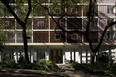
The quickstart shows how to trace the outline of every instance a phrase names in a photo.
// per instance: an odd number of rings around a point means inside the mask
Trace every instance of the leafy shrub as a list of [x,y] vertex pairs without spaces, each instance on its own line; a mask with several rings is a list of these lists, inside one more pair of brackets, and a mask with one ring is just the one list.
[[40,65],[41,69],[40,67],[40,70],[57,70],[58,68],[58,66],[53,62],[48,60],[42,59],[36,63],[39,65]]
[[42,59],[36,63],[32,63],[28,64],[24,61],[22,62],[20,61],[19,63],[15,63],[15,62],[11,60],[7,61],[4,61],[0,62],[0,67],[4,67],[13,68],[25,69],[29,69],[40,70],[53,70],[57,71],[58,67],[54,62],[43,59]]
[[18,61],[18,63],[26,63],[26,62],[23,56],[21,55]]
[[31,64],[23,63],[18,63],[16,68],[25,69],[31,69],[38,70],[40,67],[40,65],[38,65],[35,63],[29,63]]
[[80,70],[84,72],[91,72],[92,74],[93,70],[91,69],[93,69],[90,64],[84,64],[86,63],[82,64],[80,64],[76,62],[72,64],[73,68],[76,70]]
[[102,69],[108,69],[112,66],[113,60],[111,58],[111,63],[109,58],[111,57],[107,54],[109,53],[103,52],[99,55],[97,55],[97,66],[101,68]]
[[[80,64],[75,62],[75,63],[72,64],[73,68],[76,70],[82,71],[86,73],[89,73],[99,75],[108,75],[109,76],[116,75],[116,66],[110,67],[112,68],[105,70],[107,69],[101,69],[101,65],[96,64],[93,66],[90,64],[84,64],[86,63]],[[99,68],[99,66],[100,66],[100,67]]]
[[6,61],[2,61],[0,62],[0,66],[3,67],[15,68],[16,67],[16,63],[12,60],[8,60]]

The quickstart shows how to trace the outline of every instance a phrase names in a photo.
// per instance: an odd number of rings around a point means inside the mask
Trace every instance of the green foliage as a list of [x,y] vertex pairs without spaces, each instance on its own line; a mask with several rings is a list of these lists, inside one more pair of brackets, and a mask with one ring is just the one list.
[[9,61],[4,61],[0,62],[0,67],[3,67],[14,68],[16,67],[16,65],[13,60],[7,60]]
[[113,74],[116,75],[116,64],[113,64],[113,65],[110,69]]
[[[101,69],[109,69],[110,67],[110,66],[112,63],[111,64],[109,59],[111,57],[107,54],[109,53],[103,52],[99,55],[97,55],[97,67],[101,67]],[[112,59],[112,61],[113,61],[113,60]]]
[[23,62],[21,63],[17,63],[17,64],[16,68],[23,69],[30,69],[39,70],[40,66],[40,65],[35,64],[37,63],[32,63],[28,64]]
[[1,52],[4,47],[4,43],[6,39],[6,35],[2,32],[0,32],[0,50]]
[[[0,62],[0,67],[5,68],[3,67],[10,68],[14,68],[23,69],[27,69],[40,70],[48,70],[57,71],[58,70],[58,66],[54,63],[52,61],[44,60],[46,59],[42,59],[36,63],[33,63],[27,64],[26,61],[22,60],[18,63],[15,63],[13,60],[3,61]],[[21,63],[21,61],[22,61],[22,62]]]
[[75,69],[76,70],[80,70],[84,72],[91,72],[92,74],[92,68],[90,64],[85,64],[73,63],[72,65]]
[[53,62],[48,60],[42,59],[36,63],[40,65],[42,70],[56,70],[57,72],[58,66]]
[[108,75],[109,76],[116,75],[116,66],[113,66],[109,69],[102,69],[104,68],[100,66],[102,65],[94,64],[95,65],[87,64],[83,63],[85,64],[73,63],[72,66],[73,66],[75,70],[82,71],[86,73],[94,74],[99,75]]

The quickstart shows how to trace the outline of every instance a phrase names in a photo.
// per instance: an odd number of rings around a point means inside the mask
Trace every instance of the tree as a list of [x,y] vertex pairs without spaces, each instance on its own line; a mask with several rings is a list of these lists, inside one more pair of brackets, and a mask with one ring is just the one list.
[[0,39],[0,53],[2,51],[4,43],[4,40],[2,40],[6,38],[4,36],[1,32],[0,35],[1,36]]
[[[101,46],[105,35],[108,29],[112,27],[112,26],[116,24],[116,21],[113,21],[111,22],[107,25],[106,25],[100,38],[100,42],[99,40],[97,45],[96,46],[96,48],[94,45],[91,38],[90,33],[90,25],[93,25],[93,22],[95,18],[96,9],[97,5],[96,7],[97,0],[58,0],[60,1],[56,0],[53,2],[53,0],[50,0],[50,2],[52,2],[50,6],[46,6],[42,5],[42,3],[37,0],[36,1],[36,3],[45,9],[46,9],[47,13],[52,19],[56,24],[58,28],[62,30],[64,32],[71,33],[76,32],[84,36],[89,44],[90,51],[91,57],[91,64],[94,64],[95,62],[95,58],[96,54],[99,50]],[[76,16],[78,15],[69,14],[67,13],[69,12],[64,10],[67,9],[71,7],[73,3],[74,4],[77,5],[75,4],[78,3],[87,4],[82,6],[84,6],[84,12],[86,12],[87,20],[85,28],[85,30],[80,30],[74,29],[70,31],[66,29],[65,30],[65,26],[61,26],[60,22],[65,16],[65,18],[69,16]],[[54,14],[55,8],[56,8],[59,7],[62,11],[62,12],[56,20],[54,17],[55,15],[58,16],[56,15],[58,14]],[[78,26],[79,24],[75,22],[72,23],[76,25],[74,26]],[[71,25],[70,25],[71,27],[73,26]]]
[[[27,2],[28,4],[28,10],[26,14],[23,19],[18,16],[15,11],[15,9],[14,11],[10,4],[10,1],[13,1],[11,0],[0,0],[1,2],[8,10],[14,17],[16,20],[21,26],[23,30],[22,32],[23,36],[24,49],[25,53],[25,59],[27,63],[30,63],[28,55],[28,51],[27,38],[26,27],[27,29],[27,22],[29,18],[29,16],[31,12],[32,9],[31,0],[24,0],[24,2]],[[18,4],[17,3],[17,5],[18,5]],[[19,5],[20,5],[20,4],[19,3]],[[23,1],[22,1],[22,2],[23,2]]]

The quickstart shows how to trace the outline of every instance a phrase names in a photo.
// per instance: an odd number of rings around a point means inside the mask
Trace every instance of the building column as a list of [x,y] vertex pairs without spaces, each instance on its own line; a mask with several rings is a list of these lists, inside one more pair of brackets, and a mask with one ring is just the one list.
[[33,54],[34,55],[33,49],[32,51],[31,49],[31,55],[30,53],[31,58],[30,61],[31,59],[31,63],[33,63],[34,58]]
[[30,61],[31,61],[30,51],[28,51],[29,62]]
[[80,63],[82,63],[82,51],[80,51]]
[[15,63],[18,63],[18,52],[17,49],[14,53],[15,57],[14,56]]
[[14,54],[13,56],[14,53],[13,48],[11,52],[12,60],[14,60]]
[[63,48],[63,64],[65,64],[65,50]]
[[39,56],[38,58],[39,54],[38,49],[36,50],[37,52],[37,61],[39,61]]
[[111,48],[109,48],[109,60],[111,64],[112,62],[111,52]]
[[75,56],[76,56],[75,52],[75,48],[74,51],[74,63],[76,61]]
[[0,61],[2,61],[2,52],[0,50]]
[[45,59],[48,60],[49,60],[49,51],[46,51],[45,54]]
[[49,61],[50,59],[50,50],[48,46],[48,52],[47,50],[48,55],[47,57]]

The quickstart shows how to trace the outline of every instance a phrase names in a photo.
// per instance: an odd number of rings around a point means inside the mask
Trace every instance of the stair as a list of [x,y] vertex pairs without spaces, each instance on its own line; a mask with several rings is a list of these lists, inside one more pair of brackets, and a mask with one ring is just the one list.
[[58,64],[59,70],[61,72],[63,72],[74,71],[74,67],[73,69],[71,64]]

